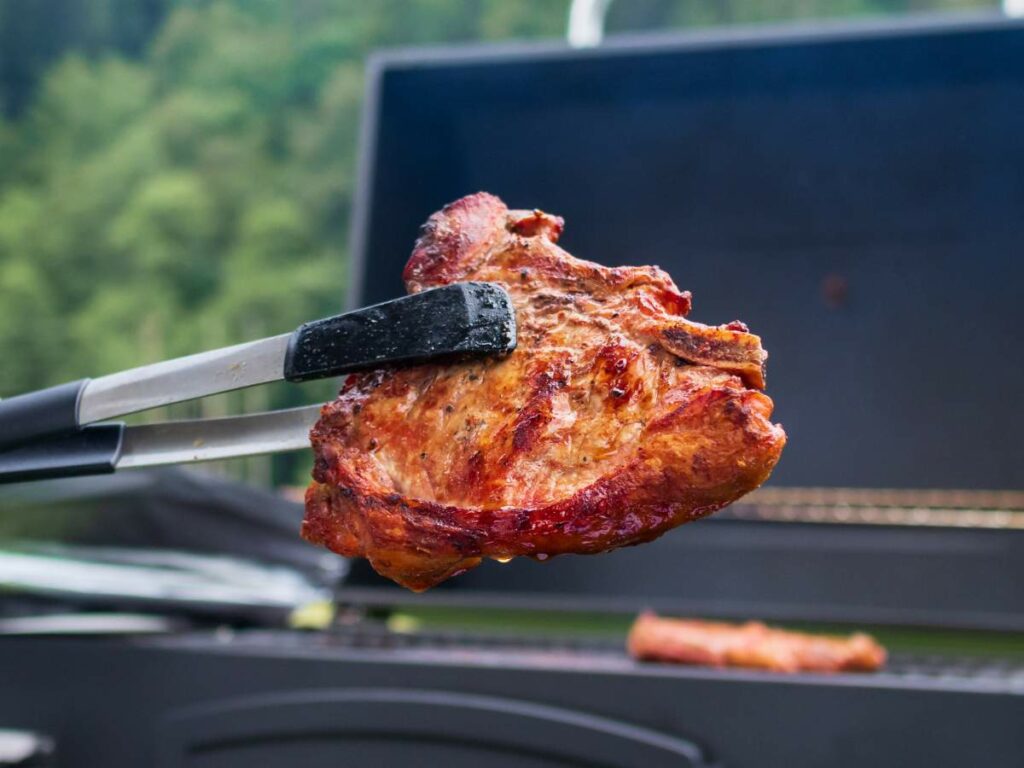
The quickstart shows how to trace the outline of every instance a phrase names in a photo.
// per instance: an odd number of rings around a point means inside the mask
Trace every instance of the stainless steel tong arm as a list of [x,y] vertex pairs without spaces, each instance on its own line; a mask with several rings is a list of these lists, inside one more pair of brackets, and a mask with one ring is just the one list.
[[79,403],[79,424],[87,424],[175,403],[204,397],[211,394],[254,386],[283,379],[285,359],[292,334],[288,333],[277,336],[141,367],[89,380],[84,387]]

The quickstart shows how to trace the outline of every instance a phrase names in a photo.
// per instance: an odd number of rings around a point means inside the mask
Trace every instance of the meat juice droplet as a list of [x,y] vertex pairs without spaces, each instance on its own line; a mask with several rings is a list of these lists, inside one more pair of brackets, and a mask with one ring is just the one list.
[[494,557],[495,561],[499,563],[504,564],[509,562],[514,558],[510,557]]

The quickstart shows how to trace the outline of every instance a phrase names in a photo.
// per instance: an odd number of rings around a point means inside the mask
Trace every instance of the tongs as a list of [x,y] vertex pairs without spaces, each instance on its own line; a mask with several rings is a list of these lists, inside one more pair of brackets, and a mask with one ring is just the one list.
[[94,379],[86,379],[0,400],[0,483],[69,476],[110,473],[117,469],[240,457],[308,448],[308,434],[320,411],[319,405],[246,415],[127,426],[109,419],[210,395],[281,380],[301,382],[383,367],[511,352],[516,346],[515,316],[508,293],[495,283],[457,283],[305,324],[290,333],[128,370]]

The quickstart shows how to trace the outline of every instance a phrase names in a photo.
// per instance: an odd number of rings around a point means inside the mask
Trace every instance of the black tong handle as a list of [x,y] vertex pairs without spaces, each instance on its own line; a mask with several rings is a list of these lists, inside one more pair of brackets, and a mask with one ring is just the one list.
[[36,441],[0,453],[0,484],[65,477],[113,473],[122,451],[125,425],[121,423],[105,423],[88,426],[68,434]]
[[43,435],[50,435],[71,432],[79,427],[78,410],[82,394],[89,380],[85,379],[0,400],[0,449],[25,443]]
[[369,369],[385,365],[409,365],[437,359],[509,353],[516,345],[515,313],[508,295],[500,286],[491,283],[469,282],[448,285],[302,325],[292,334],[284,364],[284,378],[293,383]]

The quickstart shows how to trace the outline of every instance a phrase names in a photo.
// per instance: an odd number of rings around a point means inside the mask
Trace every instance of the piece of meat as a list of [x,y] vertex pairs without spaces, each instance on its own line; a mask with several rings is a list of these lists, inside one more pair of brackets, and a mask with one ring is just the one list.
[[628,637],[627,646],[630,655],[640,660],[672,662],[694,665],[718,667],[743,667],[790,673],[803,671],[814,672],[875,671],[885,664],[886,650],[868,635],[859,632],[846,637],[817,635],[771,628],[759,622],[748,622],[742,625],[705,621],[661,618],[652,613],[643,613],[635,620]]
[[379,573],[413,590],[423,590],[480,563],[482,558],[545,557],[566,553],[597,553],[654,539],[671,528],[717,510],[765,482],[786,442],[783,430],[769,421],[773,404],[761,391],[765,356],[758,339],[739,322],[713,328],[685,320],[691,300],[657,267],[608,268],[572,257],[555,244],[564,222],[540,211],[510,211],[498,198],[481,192],[451,204],[428,220],[403,275],[410,292],[459,281],[494,281],[508,289],[517,313],[517,350],[503,358],[351,375],[335,401],[326,405],[311,435],[316,461],[306,503],[303,537],[348,557],[365,556]]

